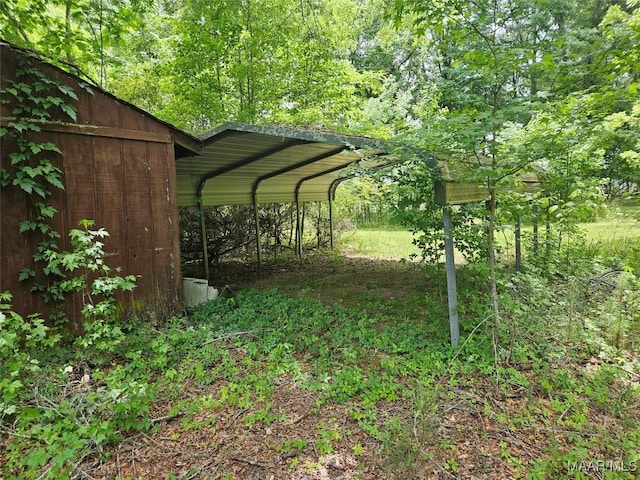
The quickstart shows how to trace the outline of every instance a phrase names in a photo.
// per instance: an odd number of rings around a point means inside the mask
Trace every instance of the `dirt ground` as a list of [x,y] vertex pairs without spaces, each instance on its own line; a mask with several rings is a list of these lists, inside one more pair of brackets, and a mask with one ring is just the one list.
[[256,263],[228,262],[213,266],[210,275],[210,284],[219,288],[227,285],[234,291],[244,288],[253,288],[265,290],[275,288],[286,294],[310,296],[330,305],[339,303],[349,306],[360,306],[369,298],[378,296],[382,299],[390,300],[405,299],[436,289],[441,290],[446,299],[446,286],[443,278],[428,278],[418,264],[393,260],[376,260],[363,257],[346,257],[330,255],[310,255],[301,259],[287,258],[269,262],[259,268]]

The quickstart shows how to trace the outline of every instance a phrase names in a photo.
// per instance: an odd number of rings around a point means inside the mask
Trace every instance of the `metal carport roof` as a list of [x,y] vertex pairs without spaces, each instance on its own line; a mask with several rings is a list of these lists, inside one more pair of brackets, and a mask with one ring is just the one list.
[[281,127],[260,126],[228,122],[200,136],[203,146],[198,156],[177,159],[177,186],[178,206],[197,206],[200,198],[204,206],[243,204],[279,203],[328,200],[334,191],[332,186],[340,175],[340,171],[350,165],[366,159],[372,160],[367,164],[375,166],[385,162],[381,157],[385,154],[382,141],[370,138],[340,135],[324,132]]

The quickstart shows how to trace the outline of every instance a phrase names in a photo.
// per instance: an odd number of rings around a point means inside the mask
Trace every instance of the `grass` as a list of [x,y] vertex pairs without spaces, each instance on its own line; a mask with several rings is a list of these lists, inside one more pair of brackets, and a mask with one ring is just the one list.
[[[584,241],[589,251],[608,257],[616,257],[624,259],[636,270],[640,270],[640,222],[636,217],[640,212],[640,207],[626,205],[610,207],[605,216],[594,222],[578,224],[578,228],[584,233]],[[378,259],[410,259],[411,255],[420,255],[420,250],[412,243],[413,237],[412,232],[394,227],[388,228],[360,228],[354,231],[343,234],[337,246],[337,251],[343,255],[363,256]],[[504,257],[514,257],[514,234],[511,228],[497,234],[498,243],[504,250]],[[532,226],[524,226],[523,235],[531,235],[533,230]],[[544,241],[544,226],[540,225],[540,242]]]
[[[579,287],[528,276],[513,284],[504,299],[501,351],[510,355],[495,363],[488,325],[481,322],[487,304],[480,293],[484,273],[464,266],[459,285],[466,299],[463,327],[467,333],[478,328],[458,350],[446,346],[446,329],[426,315],[416,317],[407,301],[394,303],[391,312],[384,301],[371,306],[372,297],[363,297],[363,305],[329,305],[303,295],[295,298],[274,290],[243,289],[235,298],[216,300],[197,307],[188,318],[174,319],[162,327],[140,324],[111,362],[123,363],[133,377],[138,369],[149,376],[153,428],[90,454],[78,467],[95,477],[189,478],[178,466],[186,463],[203,478],[299,478],[332,470],[352,479],[443,478],[587,478],[591,468],[616,462],[616,479],[634,479],[640,443],[637,349],[633,340],[640,318],[629,314],[616,348],[607,335],[618,313],[636,311],[640,296],[629,297],[627,304],[604,288],[592,290],[587,300]],[[429,297],[432,312],[445,315],[444,301]],[[354,288],[353,282],[342,285],[343,290]],[[30,451],[24,444],[16,454]],[[166,459],[181,458],[180,465]]]
[[411,255],[420,255],[420,250],[412,243],[413,237],[411,231],[396,229],[374,228],[366,228],[344,233],[338,243],[338,252],[344,255],[351,255],[364,256],[377,259],[409,259]]
[[[580,234],[577,240],[563,239],[564,243],[568,242],[583,248],[592,255],[598,255],[604,257],[620,259],[636,271],[640,271],[640,220],[638,216],[640,212],[640,207],[624,206],[625,207],[615,206],[609,208],[605,215],[592,222],[576,224]],[[514,230],[510,228],[497,234],[498,245],[503,248],[503,258],[514,258]],[[530,224],[522,228],[523,236],[531,237],[533,233],[533,228]],[[539,241],[542,246],[545,240],[545,228],[543,224],[539,228]],[[552,232],[557,232],[558,228],[552,224]],[[526,249],[526,241],[522,248]]]

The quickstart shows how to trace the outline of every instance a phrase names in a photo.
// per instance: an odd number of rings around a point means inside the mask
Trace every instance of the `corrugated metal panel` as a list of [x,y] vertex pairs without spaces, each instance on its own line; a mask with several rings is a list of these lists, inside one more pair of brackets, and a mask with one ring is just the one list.
[[200,192],[203,205],[210,206],[253,203],[253,191],[255,187],[257,203],[283,203],[295,201],[296,188],[301,179],[329,172],[313,180],[313,186],[299,186],[299,199],[303,201],[327,200],[331,183],[339,176],[338,170],[373,155],[381,155],[383,142],[370,138],[338,135],[329,133],[288,128],[259,126],[234,123],[227,123],[203,135],[203,147],[199,156],[184,158],[176,161],[178,206],[196,206]]

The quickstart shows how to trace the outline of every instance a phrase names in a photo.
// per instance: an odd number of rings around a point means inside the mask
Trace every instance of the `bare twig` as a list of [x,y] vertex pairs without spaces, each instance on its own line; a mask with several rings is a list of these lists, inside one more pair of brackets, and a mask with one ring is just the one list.
[[293,424],[297,424],[310,415],[310,412],[306,412],[296,419],[291,421],[290,423]]
[[[81,478],[85,478],[91,480],[95,480],[97,479],[84,470],[76,466],[73,468],[77,471]],[[74,474],[74,477],[76,477],[79,475]]]
[[236,456],[231,456],[230,459],[237,462],[244,463],[254,466],[257,466],[263,468],[267,468],[268,466],[260,462]]
[[640,374],[637,373],[621,366],[612,363],[608,365],[610,365],[623,371],[637,378],[640,378]]
[[472,337],[477,330],[487,321],[493,317],[490,314],[477,324],[461,345],[459,347],[457,351],[450,361],[448,367],[449,370],[454,362],[460,354],[466,344]]
[[235,423],[237,419],[247,411],[249,410],[249,408],[245,408],[241,410],[230,420],[229,426],[231,426]]
[[173,453],[176,453],[175,449],[171,447],[165,445],[159,442],[153,438],[146,434],[143,434],[142,436],[157,446],[165,450],[169,451]]
[[36,480],[41,480],[45,478],[53,468],[53,464],[52,464],[48,466]]
[[245,331],[228,333],[228,334],[221,335],[217,337],[200,344],[201,347],[218,341],[224,340],[238,336],[243,335],[251,335],[257,332],[264,331],[270,331],[273,329],[257,329],[255,330]]
[[172,415],[168,415],[162,416],[155,418],[149,420],[153,424],[161,422],[166,420],[170,420],[184,416],[184,415],[185,414],[180,412]]

